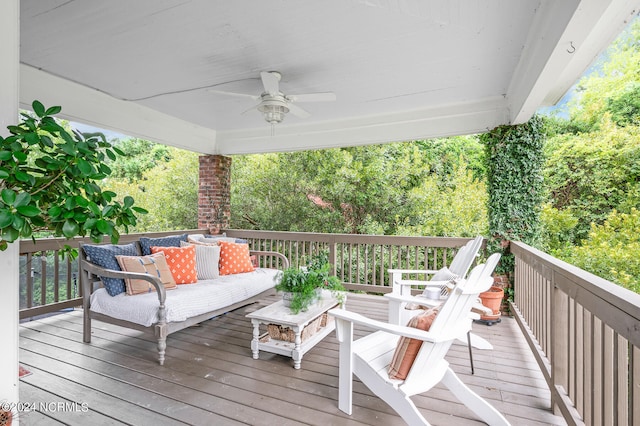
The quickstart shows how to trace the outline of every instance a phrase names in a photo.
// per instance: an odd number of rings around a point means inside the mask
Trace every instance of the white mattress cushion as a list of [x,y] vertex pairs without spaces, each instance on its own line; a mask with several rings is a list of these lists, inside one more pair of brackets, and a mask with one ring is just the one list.
[[[178,285],[176,290],[168,290],[166,301],[167,322],[179,322],[191,317],[222,308],[252,297],[275,286],[275,278],[279,271],[274,269],[258,268],[253,272],[221,276],[215,279],[198,281],[198,283]],[[95,291],[91,296],[91,311],[139,324],[145,326],[149,326],[157,322],[158,298],[156,292],[130,296],[122,293],[112,297],[102,288]]]

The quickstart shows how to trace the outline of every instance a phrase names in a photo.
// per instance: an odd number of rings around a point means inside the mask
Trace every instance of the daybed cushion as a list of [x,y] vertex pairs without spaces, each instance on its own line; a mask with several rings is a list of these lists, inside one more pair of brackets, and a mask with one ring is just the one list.
[[[167,322],[173,322],[183,321],[188,318],[228,306],[247,299],[274,287],[276,283],[275,278],[279,271],[275,269],[258,268],[253,272],[218,277],[218,279],[201,281],[192,285],[181,285],[174,290],[166,292],[166,304]],[[132,297],[121,294],[115,297],[109,296],[104,289],[99,289],[91,295],[91,310],[115,318],[125,320],[145,326],[149,326],[157,322],[158,298],[156,293],[142,294]]]
[[180,241],[187,241],[187,233],[175,236],[160,237],[156,238],[140,237],[139,241],[142,251],[142,255],[151,255],[151,246],[174,247],[180,247]]
[[177,284],[191,284],[197,282],[196,261],[196,257],[195,246],[191,245],[185,247],[163,247],[151,246],[151,253],[164,253],[172,275]]
[[[117,255],[116,258],[120,266],[123,271],[150,274],[159,278],[166,289],[172,289],[176,288],[176,283],[168,266],[165,257],[163,253],[157,253],[147,256],[127,256]],[[150,282],[140,279],[125,279],[126,291],[127,295],[133,295],[152,292],[156,291],[154,286]]]
[[[213,245],[198,243],[194,243],[196,259],[196,271],[198,280],[214,279],[219,277],[219,268],[220,248],[217,244]],[[181,247],[185,247],[190,245],[193,243],[187,242],[181,242]]]
[[[136,243],[131,243],[124,245],[114,245],[110,244],[100,245],[82,245],[83,249],[89,261],[101,267],[113,270],[122,271],[115,256],[120,255],[136,256],[140,254]],[[125,283],[123,279],[118,278],[100,277],[103,285],[109,295],[115,296],[126,291]]]
[[[409,338],[402,336],[399,340],[391,362],[389,366],[389,377],[394,379],[405,380],[408,374],[422,345],[423,341],[418,339]],[[440,308],[436,307],[428,310],[421,314],[415,316],[410,319],[407,326],[426,331],[428,332]]]
[[235,274],[253,271],[255,269],[251,260],[248,244],[241,244],[233,242],[219,241],[221,250],[220,254],[219,271],[220,275],[226,275]]

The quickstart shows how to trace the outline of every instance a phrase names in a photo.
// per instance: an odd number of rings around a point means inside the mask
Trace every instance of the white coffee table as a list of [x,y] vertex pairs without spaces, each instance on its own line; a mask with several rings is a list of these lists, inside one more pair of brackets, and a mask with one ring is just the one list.
[[[251,347],[254,359],[258,359],[260,350],[291,357],[294,361],[294,369],[300,369],[302,356],[335,329],[335,323],[332,319],[323,327],[303,342],[302,337],[302,332],[307,325],[318,318],[332,308],[339,306],[339,302],[328,292],[324,292],[320,300],[315,304],[309,307],[307,311],[296,314],[291,313],[289,307],[285,307],[282,300],[276,302],[249,314],[245,316],[251,319],[253,327],[253,336]],[[295,335],[294,342],[270,338],[268,333],[260,334],[260,324],[272,324],[284,327],[289,327]]]

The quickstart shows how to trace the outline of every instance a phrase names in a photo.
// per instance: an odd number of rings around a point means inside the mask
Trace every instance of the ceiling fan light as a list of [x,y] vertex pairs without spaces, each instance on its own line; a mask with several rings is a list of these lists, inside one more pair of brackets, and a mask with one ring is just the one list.
[[264,105],[264,104],[258,108],[260,112],[262,112],[264,118],[267,122],[271,124],[275,124],[279,123],[283,121],[285,116],[289,111],[287,107],[283,105],[268,104]]

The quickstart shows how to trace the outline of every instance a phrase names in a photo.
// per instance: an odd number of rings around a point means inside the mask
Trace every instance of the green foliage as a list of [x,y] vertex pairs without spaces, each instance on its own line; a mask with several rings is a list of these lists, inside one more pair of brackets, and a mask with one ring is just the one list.
[[93,241],[100,242],[105,234],[117,243],[119,236],[118,227],[122,227],[128,232],[130,226],[135,226],[137,219],[135,213],[146,213],[145,209],[135,206],[133,197],[125,197],[122,203],[115,200],[116,194],[110,191],[102,191],[98,183],[110,175],[111,170],[105,163],[107,158],[115,159],[121,152],[107,142],[102,134],[70,132],[52,117],[62,110],[57,106],[46,108],[37,100],[32,105],[35,116],[22,112],[20,124],[7,127],[11,135],[0,140],[0,249],[5,250],[8,244],[19,238],[29,238],[36,232],[45,230],[52,231],[54,235],[69,238],[89,235]]
[[573,248],[563,259],[568,262],[604,278],[617,283],[633,291],[640,293],[640,248],[640,211],[633,209],[628,213],[620,213],[614,210],[601,225],[593,224],[588,236],[581,246]]
[[342,285],[337,277],[330,274],[330,264],[326,253],[321,253],[311,258],[307,266],[301,268],[291,267],[286,269],[275,278],[279,281],[275,288],[276,290],[282,292],[293,293],[293,297],[290,302],[290,308],[292,312],[296,314],[307,309],[309,305],[313,303],[318,296],[318,290],[330,290],[340,303],[344,299],[342,295],[346,290]]
[[455,136],[443,138],[416,141],[425,159],[431,170],[431,174],[441,177],[442,184],[446,184],[449,178],[454,177],[460,168],[465,168],[471,172],[474,180],[483,180],[486,174],[486,168],[484,158],[484,150],[477,135],[469,136]]
[[535,115],[529,122],[513,126],[500,126],[481,136],[481,140],[485,145],[487,174],[489,235],[488,248],[489,252],[499,252],[503,254],[497,272],[510,274],[513,270],[514,260],[508,249],[508,241],[517,240],[533,245],[538,245],[540,236],[540,212],[542,201],[542,176],[544,133],[543,119]]
[[632,125],[636,126],[640,125],[640,84],[634,83],[631,87],[627,89],[621,94],[614,98],[609,98],[607,101],[606,109],[611,115],[611,119],[619,126],[623,126]]
[[633,259],[628,259],[629,253],[638,252],[637,242],[619,240],[619,235],[634,228],[627,225],[617,226],[624,214],[634,217],[640,204],[640,19],[635,19],[610,47],[594,67],[595,71],[580,80],[569,106],[570,118],[566,120],[556,118],[546,121],[550,138],[545,148],[547,160],[544,173],[549,204],[543,209],[544,236],[541,248],[560,258],[591,272],[636,290],[640,290],[640,279]]
[[549,203],[545,203],[542,207],[540,216],[541,220],[542,232],[541,242],[539,248],[544,251],[557,256],[569,249],[573,246],[575,239],[575,230],[578,220],[573,213],[571,208],[560,210],[555,208]]
[[169,147],[144,140],[135,138],[128,139],[117,141],[117,147],[124,154],[113,161],[109,163],[112,170],[111,178],[126,178],[131,183],[143,179],[143,174],[147,171],[155,167],[167,162],[172,158],[173,150]]
[[[622,120],[624,122],[630,118],[637,117],[637,97],[633,98],[637,92],[640,58],[640,20],[635,19],[627,29],[614,41],[601,58],[594,66],[595,71],[584,77],[578,82],[575,95],[570,105],[570,113],[571,121],[579,122],[586,132],[598,130],[603,119],[611,113],[617,116],[614,121]],[[631,101],[631,104],[623,104],[627,101]]]
[[407,200],[404,217],[396,216],[397,227],[395,235],[418,235],[441,236],[473,237],[479,235],[485,235],[488,229],[486,204],[488,199],[485,182],[474,179],[473,174],[462,165],[458,165],[452,173],[448,185],[444,186],[439,185],[439,179],[431,176],[424,179],[421,185],[407,192]]
[[[161,161],[154,167],[143,172],[140,179],[125,177],[116,179],[112,178],[105,182],[105,187],[122,194],[135,195],[139,205],[150,211],[148,214],[140,218],[135,229],[139,232],[154,231],[163,231],[181,229],[197,229],[198,215],[198,154],[166,146],[164,151],[157,149],[155,144],[148,141],[145,145],[150,147],[149,154],[162,151],[166,153],[167,161]],[[148,161],[141,158],[141,162]]]
[[[473,176],[483,170],[482,160],[483,150],[476,137],[458,137],[450,140],[442,139],[361,147],[235,157],[232,166],[231,227],[295,231],[371,234],[397,234],[450,235],[477,235],[478,230],[487,229],[484,208],[484,186]],[[467,162],[474,165],[470,171],[466,166]]]
[[544,171],[545,180],[552,207],[557,210],[567,210],[577,221],[570,243],[577,244],[588,235],[592,223],[601,224],[613,208],[627,212],[632,208],[640,205],[640,128],[635,126],[621,128],[609,123],[603,122],[598,131],[574,135],[560,135],[550,139],[546,145],[545,150],[547,160]]

